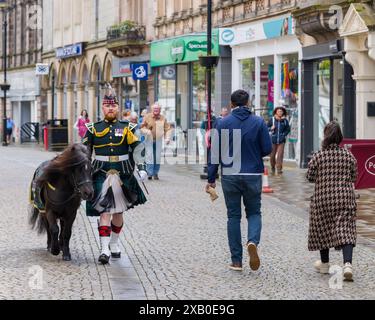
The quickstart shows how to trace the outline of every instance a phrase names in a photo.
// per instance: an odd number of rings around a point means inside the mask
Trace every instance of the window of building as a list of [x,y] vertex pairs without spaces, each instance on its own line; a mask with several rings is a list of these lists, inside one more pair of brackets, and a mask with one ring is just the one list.
[[249,59],[245,59],[240,61],[240,73],[242,76],[241,83],[241,87],[246,91],[249,93],[250,100],[250,104],[253,109],[255,109],[255,101],[256,97],[255,84],[255,60],[256,59],[253,58]]
[[[192,112],[193,128],[200,128],[202,121],[207,120],[207,99],[206,72],[206,68],[202,67],[199,62],[194,62],[192,65],[193,70],[192,79],[193,89],[193,108]],[[215,102],[214,98],[215,94],[215,70],[212,70],[212,102],[211,106],[213,111],[215,108]]]
[[298,136],[299,116],[298,112],[299,90],[299,68],[298,53],[281,56],[280,75],[281,75],[280,82],[280,95],[276,102],[277,105],[281,105],[285,107],[287,111],[287,118],[291,127],[291,131],[286,143],[285,150],[285,159],[296,159],[296,147],[298,140]]
[[161,67],[158,72],[158,90],[157,94],[158,98],[158,101],[162,107],[162,111],[168,122],[173,123],[176,121],[176,66],[172,65],[170,66]]

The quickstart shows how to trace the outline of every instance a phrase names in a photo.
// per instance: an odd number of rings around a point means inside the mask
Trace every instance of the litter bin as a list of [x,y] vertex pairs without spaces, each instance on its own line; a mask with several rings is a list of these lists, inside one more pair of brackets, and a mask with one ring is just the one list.
[[48,151],[61,151],[65,149],[68,145],[69,144],[68,129],[68,120],[66,119],[62,119],[60,120],[49,120],[47,123],[47,129],[48,135],[47,133],[48,139]]

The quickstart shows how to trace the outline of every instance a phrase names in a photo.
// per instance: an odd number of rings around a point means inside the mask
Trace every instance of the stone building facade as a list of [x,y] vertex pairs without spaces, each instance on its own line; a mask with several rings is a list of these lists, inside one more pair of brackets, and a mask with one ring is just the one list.
[[[153,27],[148,16],[153,9],[153,1],[121,0],[44,0],[43,49],[43,62],[50,66],[49,76],[44,77],[42,84],[42,93],[48,110],[47,119],[69,119],[69,140],[74,141],[78,138],[73,128],[75,122],[83,109],[88,110],[90,121],[97,121],[101,115],[101,100],[103,93],[103,84],[109,82],[118,92],[123,108],[124,90],[125,85],[128,81],[129,74],[123,77],[114,77],[113,59],[118,58],[140,55],[147,50],[146,42],[153,37]],[[139,88],[134,85],[132,89],[136,92]]]
[[[21,139],[21,129],[23,125],[31,122],[35,123],[39,121],[42,111],[40,96],[40,78],[35,76],[35,64],[41,62],[42,46],[42,31],[41,27],[42,9],[42,0],[27,1],[15,0],[9,0],[6,14],[4,17],[4,11],[0,11],[0,20],[3,24],[5,17],[8,25],[7,32],[7,46],[6,50],[8,58],[7,61],[7,81],[11,86],[10,90],[7,94],[7,116],[10,116],[15,122],[14,140],[18,143]],[[0,49],[0,72],[2,77],[4,63],[3,58],[4,49],[3,40]],[[4,103],[2,98],[1,116],[3,113]],[[2,134],[3,121],[0,125]],[[4,37],[4,29],[2,35],[2,41]]]

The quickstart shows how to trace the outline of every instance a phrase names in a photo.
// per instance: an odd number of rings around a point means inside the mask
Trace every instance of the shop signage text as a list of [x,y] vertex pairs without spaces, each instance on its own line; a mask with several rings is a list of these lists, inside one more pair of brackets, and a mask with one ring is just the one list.
[[[207,51],[207,35],[203,33],[188,35],[177,38],[168,39],[151,43],[151,67],[165,66],[185,62],[189,62],[198,61],[200,56],[204,55]],[[218,29],[213,29],[212,46],[212,55],[219,56],[219,34]]]
[[262,40],[270,39],[294,34],[293,25],[293,21],[292,17],[287,17],[279,19],[264,22],[256,23],[249,25],[236,28],[219,28],[219,41],[220,45],[239,45],[243,43]]
[[78,43],[78,44],[69,45],[61,48],[57,48],[56,51],[56,58],[60,59],[64,59],[72,57],[81,56],[83,53],[83,45],[82,43]]
[[373,156],[366,161],[365,168],[366,166],[366,171],[370,174],[375,176],[375,155]]

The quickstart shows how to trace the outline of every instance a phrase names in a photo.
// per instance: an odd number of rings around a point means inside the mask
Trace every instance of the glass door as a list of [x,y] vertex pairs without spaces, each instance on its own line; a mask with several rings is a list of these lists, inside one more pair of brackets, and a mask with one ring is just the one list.
[[333,101],[332,120],[337,121],[343,129],[343,102],[344,80],[344,63],[342,59],[335,59],[333,65]]
[[321,144],[323,140],[323,132],[324,128],[330,121],[331,88],[331,59],[325,59],[320,61],[315,62],[314,67],[314,76],[315,80],[314,87],[314,100],[313,123],[314,127],[313,131],[314,147],[314,151],[321,149]]

